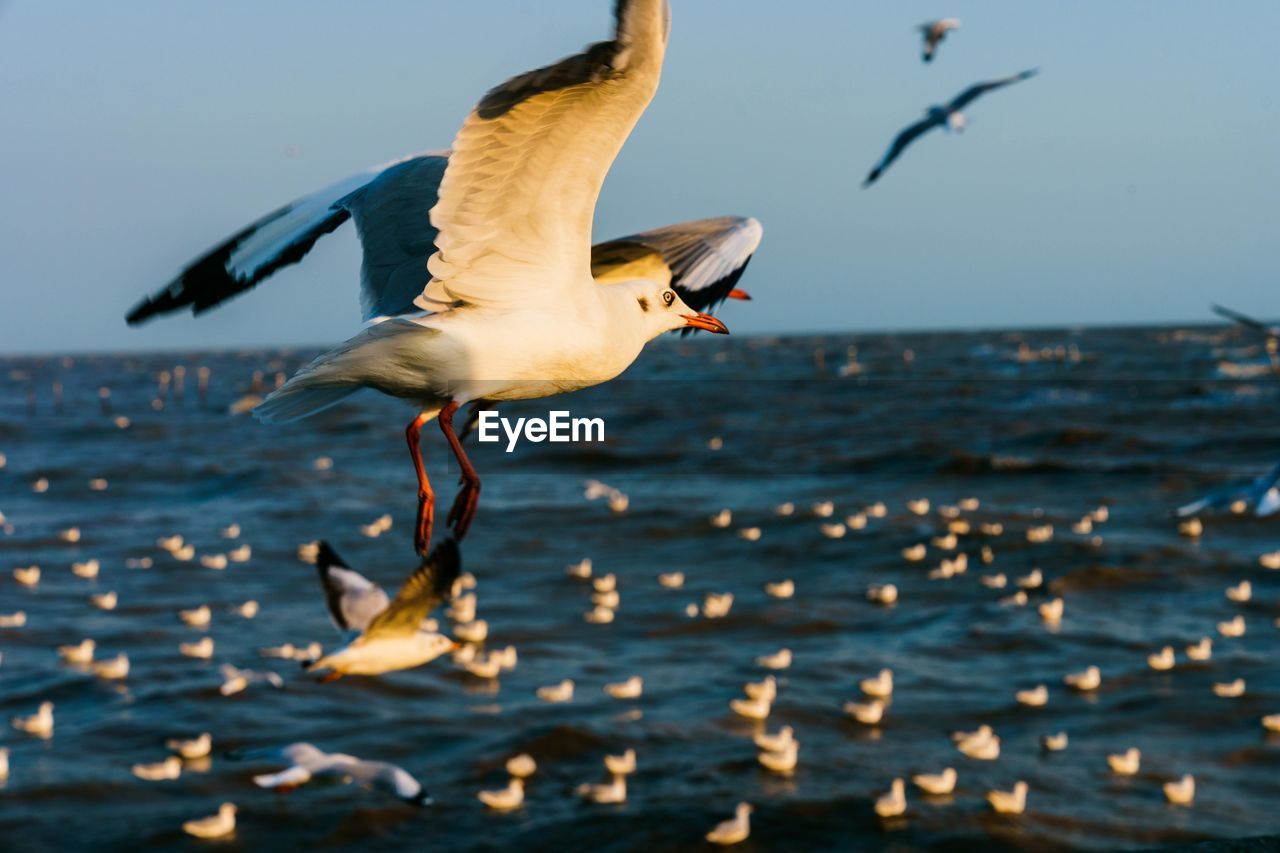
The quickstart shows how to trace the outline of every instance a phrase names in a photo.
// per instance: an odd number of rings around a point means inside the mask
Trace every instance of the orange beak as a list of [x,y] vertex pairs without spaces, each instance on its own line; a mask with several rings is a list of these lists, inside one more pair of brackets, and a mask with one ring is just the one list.
[[749,293],[744,290],[735,288],[728,293],[728,298],[745,301],[751,301],[752,299]]
[[699,313],[691,315],[680,315],[687,321],[686,326],[707,331],[717,334],[729,334],[729,331],[723,322],[711,316],[704,313]]

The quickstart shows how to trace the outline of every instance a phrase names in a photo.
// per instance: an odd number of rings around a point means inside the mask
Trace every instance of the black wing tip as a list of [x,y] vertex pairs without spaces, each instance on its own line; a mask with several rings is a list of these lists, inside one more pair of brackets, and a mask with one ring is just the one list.
[[871,172],[864,180],[861,185],[863,189],[867,189],[877,181],[883,172],[877,168]]
[[317,543],[317,549],[316,566],[323,573],[328,567],[350,568],[332,546],[326,540],[319,540]]
[[446,591],[452,588],[453,584],[461,572],[461,554],[458,542],[455,537],[449,537],[438,544],[429,554],[424,563],[431,567],[434,573],[436,589]]

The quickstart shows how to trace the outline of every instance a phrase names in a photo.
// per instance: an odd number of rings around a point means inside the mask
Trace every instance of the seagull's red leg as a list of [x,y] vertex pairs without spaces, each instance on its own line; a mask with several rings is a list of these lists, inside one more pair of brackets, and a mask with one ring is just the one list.
[[406,439],[415,468],[418,481],[418,506],[415,530],[415,548],[420,555],[427,555],[432,532],[434,511],[434,495],[423,462],[420,446],[420,428],[430,417],[425,414],[419,414],[409,425],[406,430]]
[[440,426],[458,462],[461,471],[460,482],[462,486],[447,518],[447,523],[452,525],[456,536],[460,540],[465,536],[477,509],[481,484],[479,477],[466,455],[460,441],[453,428],[453,417],[459,407],[458,402],[450,402],[439,414]]

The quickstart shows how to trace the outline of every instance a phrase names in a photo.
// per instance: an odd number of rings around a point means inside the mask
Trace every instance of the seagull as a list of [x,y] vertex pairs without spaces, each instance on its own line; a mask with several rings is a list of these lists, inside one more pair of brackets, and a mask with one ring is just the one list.
[[1232,321],[1242,326],[1261,333],[1269,340],[1275,340],[1280,339],[1280,326],[1268,324],[1260,320],[1217,304],[1212,304],[1211,308],[1213,312],[1224,318]]
[[995,790],[988,791],[986,795],[987,801],[995,812],[1003,814],[1021,814],[1025,810],[1028,787],[1026,781],[1018,781],[1011,792]]
[[869,703],[846,702],[842,707],[845,713],[865,725],[876,725],[882,720],[886,706],[882,700],[874,699]]
[[433,801],[420,782],[399,766],[381,761],[369,761],[339,753],[326,753],[310,743],[300,742],[281,747],[254,751],[237,755],[242,758],[278,761],[288,765],[285,769],[275,773],[253,776],[256,785],[283,793],[288,793],[316,778],[336,778],[348,783],[354,781],[366,787],[384,792],[402,801],[419,807],[428,805]]
[[1152,670],[1159,671],[1166,671],[1174,668],[1176,661],[1175,653],[1172,646],[1164,646],[1159,653],[1150,654],[1147,658],[1148,665]]
[[[447,158],[430,161],[441,176],[428,220],[437,233],[411,256],[429,256],[426,274],[419,260],[405,273],[366,266],[366,318],[387,318],[312,362],[254,410],[267,423],[290,422],[315,414],[368,387],[410,402],[419,410],[405,431],[419,487],[414,547],[425,555],[434,523],[434,494],[421,458],[421,426],[436,418],[460,468],[462,484],[446,520],[458,538],[465,536],[477,509],[481,482],[453,428],[453,416],[463,404],[539,398],[589,387],[613,379],[634,361],[646,343],[664,332],[689,328],[727,334],[724,323],[691,307],[673,285],[669,265],[658,279],[638,278],[632,258],[622,280],[598,284],[592,270],[591,225],[595,204],[608,169],[656,91],[667,44],[669,10],[666,0],[622,0],[615,4],[615,38],[553,65],[514,78],[486,95],[465,121]],[[366,240],[395,241],[399,235],[378,229],[363,215],[356,217]],[[235,240],[209,258],[212,270],[237,251]],[[348,210],[311,229],[317,237],[347,217]],[[159,293],[160,308],[182,301],[181,278],[169,300]],[[144,303],[129,316],[136,322],[156,312]],[[399,314],[424,311],[431,313],[408,320]]]
[[1190,805],[1195,795],[1195,783],[1193,775],[1187,774],[1177,780],[1166,782],[1162,785],[1163,792],[1170,803],[1177,805]]
[[165,742],[165,747],[183,759],[194,760],[206,757],[210,754],[212,747],[212,739],[210,734],[206,732],[192,739],[170,739]]
[[1141,752],[1137,747],[1130,747],[1124,753],[1114,754],[1108,754],[1106,758],[1109,767],[1114,774],[1128,776],[1135,775],[1140,770]]
[[759,682],[749,682],[744,685],[744,691],[751,699],[762,699],[771,702],[777,697],[777,682],[775,676],[769,675]]
[[511,777],[523,779],[533,775],[537,769],[536,761],[531,756],[525,753],[511,757],[506,763],[506,769]]
[[1081,672],[1068,674],[1064,676],[1063,680],[1066,685],[1078,691],[1089,692],[1098,689],[1101,683],[1100,669],[1096,666],[1090,666]]
[[892,695],[894,686],[892,669],[882,668],[875,678],[862,679],[859,685],[861,690],[869,696],[880,698],[887,698]]
[[784,670],[790,668],[793,660],[793,655],[790,649],[784,648],[772,654],[758,657],[755,659],[755,663],[762,668],[773,670]]
[[177,779],[181,775],[182,765],[181,759],[176,756],[170,756],[162,761],[149,764],[133,764],[130,770],[134,776],[145,781],[165,781]]
[[46,701],[40,704],[37,711],[34,715],[13,718],[12,724],[15,729],[44,738],[50,737],[54,729],[53,703]]
[[605,684],[603,689],[606,694],[613,698],[626,700],[639,698],[643,692],[643,679],[637,675],[629,678],[624,682]]
[[798,764],[798,754],[799,742],[793,739],[781,750],[775,751],[763,750],[758,755],[758,761],[762,766],[771,771],[784,774],[793,772]]
[[224,696],[231,696],[244,691],[252,682],[266,682],[278,689],[283,688],[283,680],[277,673],[270,671],[260,672],[246,669],[242,669],[230,664],[223,664],[220,669],[224,681],[220,688],[220,693]]
[[[422,622],[447,596],[460,571],[460,553],[455,539],[447,539],[432,552],[406,580],[394,599],[372,617],[366,615],[374,593],[366,589],[364,597],[349,598],[332,594],[335,577],[346,584],[342,589],[350,589],[358,575],[348,570],[341,572],[340,559],[320,571],[333,623],[357,634],[342,648],[305,666],[311,672],[328,670],[322,681],[332,681],[347,675],[374,675],[420,666],[458,647],[458,643],[443,634],[423,630]],[[321,542],[321,554],[327,547]],[[367,618],[363,625],[356,624]]]
[[1188,658],[1194,661],[1205,661],[1210,659],[1212,655],[1212,639],[1206,635],[1200,639],[1195,645],[1187,646],[1185,650]]
[[735,809],[735,817],[719,824],[704,837],[710,843],[722,846],[730,846],[741,842],[747,839],[750,833],[750,816],[753,811],[753,805],[744,802],[738,804]]
[[905,785],[902,778],[896,778],[892,781],[890,790],[876,799],[874,807],[876,814],[882,818],[888,818],[901,816],[906,811],[907,805],[905,794]]
[[626,777],[622,775],[614,775],[608,784],[598,784],[586,783],[578,787],[577,792],[580,796],[600,804],[618,804],[626,801]]
[[1039,73],[1038,69],[1031,69],[1011,76],[975,84],[962,92],[947,104],[930,106],[926,111],[924,118],[902,130],[894,140],[882,159],[871,171],[863,183],[863,188],[871,187],[912,142],[937,127],[947,131],[963,132],[965,125],[965,116],[961,111],[974,101],[988,93],[1030,78]]
[[497,811],[509,811],[517,808],[524,802],[524,783],[522,778],[512,776],[506,788],[494,791],[481,791],[477,794],[477,798],[488,807]]
[[954,790],[957,779],[957,773],[954,768],[948,767],[938,774],[919,774],[912,777],[912,782],[926,794],[943,796],[951,794]]
[[85,638],[79,644],[57,646],[57,652],[64,662],[74,664],[88,664],[93,661],[96,643],[93,639]]
[[535,695],[543,701],[550,703],[565,703],[573,700],[575,685],[572,679],[565,679],[557,684],[537,688]]
[[791,726],[784,726],[775,734],[770,734],[764,731],[756,733],[753,738],[754,744],[764,752],[782,752],[786,750],[795,737]]
[[1280,509],[1280,464],[1267,473],[1246,482],[1225,486],[1210,492],[1201,498],[1178,508],[1175,514],[1180,518],[1192,518],[1208,510],[1223,511],[1242,504],[1245,509],[1252,507],[1256,517],[1266,517]]
[[1069,740],[1067,732],[1061,731],[1054,734],[1041,736],[1040,740],[1042,749],[1046,752],[1053,752],[1065,750],[1068,746]]
[[229,835],[235,831],[236,821],[236,806],[231,803],[223,803],[215,815],[185,822],[182,827],[186,833],[195,837],[209,839],[219,838]]
[[938,45],[945,39],[948,32],[960,28],[961,20],[954,18],[947,18],[928,22],[918,27],[923,39],[923,51],[922,58],[925,63],[929,63],[933,61]]
[[625,776],[634,773],[636,769],[636,751],[632,748],[628,748],[622,756],[605,755],[603,761],[608,772],[614,776]]

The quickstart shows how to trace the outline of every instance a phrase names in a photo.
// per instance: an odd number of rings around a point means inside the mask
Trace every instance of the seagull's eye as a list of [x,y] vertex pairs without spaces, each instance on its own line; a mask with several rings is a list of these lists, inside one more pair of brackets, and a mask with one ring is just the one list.
[[675,294],[669,290],[664,292],[662,298],[665,305],[669,307],[674,303],[675,299]]

